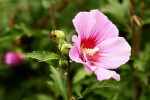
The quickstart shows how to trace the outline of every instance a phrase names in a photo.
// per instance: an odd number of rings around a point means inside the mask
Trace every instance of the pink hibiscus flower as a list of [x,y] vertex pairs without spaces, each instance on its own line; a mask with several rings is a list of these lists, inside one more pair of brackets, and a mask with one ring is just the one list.
[[82,63],[87,71],[92,72],[96,75],[98,80],[105,80],[111,78],[111,77],[119,81],[121,76],[114,71],[110,70],[111,69],[115,69],[117,68],[128,61],[131,54],[131,48],[130,46],[123,37],[118,37],[119,32],[118,31],[117,27],[102,13],[98,10],[92,10],[89,12],[81,12],[77,14],[73,20],[73,23],[75,27],[78,34],[78,36],[74,35],[72,38],[73,43],[74,41],[74,45],[71,49],[69,53],[70,58],[76,62]]

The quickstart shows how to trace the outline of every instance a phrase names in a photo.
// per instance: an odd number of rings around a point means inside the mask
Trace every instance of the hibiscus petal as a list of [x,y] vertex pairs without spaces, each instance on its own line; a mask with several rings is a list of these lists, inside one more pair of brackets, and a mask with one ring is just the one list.
[[99,67],[98,66],[96,70],[94,70],[94,74],[97,76],[97,80],[101,80],[99,81],[104,80],[111,78],[111,77],[118,81],[120,80],[120,75],[115,72],[116,71],[112,71]]
[[81,36],[82,39],[95,38],[95,41],[98,43],[104,40],[105,39],[112,37],[117,37],[119,32],[118,31],[117,27],[106,17],[108,16],[106,16],[98,10],[92,10],[89,12],[81,12],[77,14],[73,20],[73,23],[79,36]]
[[104,41],[100,43],[98,44],[100,45],[97,45],[100,49],[99,53],[98,51],[99,58],[99,62],[96,62],[95,64],[107,69],[114,69],[127,62],[128,61],[131,54],[131,48],[129,44],[128,44],[124,38],[120,37],[115,37],[117,38],[111,38]]
[[84,63],[84,68],[85,66],[86,71],[91,72],[95,70],[95,68],[96,70],[98,66],[92,66],[87,63]]
[[82,63],[82,61],[80,57],[79,56],[79,51],[77,46],[75,45],[74,45],[69,52],[69,55],[70,59],[75,60],[73,61]]
[[75,27],[77,32],[80,37],[81,35],[81,38],[88,38],[90,33],[91,33],[91,31],[94,26],[95,22],[96,22],[94,17],[89,14],[91,13],[87,12],[81,12],[77,14],[73,20],[74,27]]
[[89,72],[93,72],[92,71],[89,67],[84,65],[85,70]]
[[92,37],[96,37],[95,38],[98,43],[108,38],[115,37],[117,37],[119,33],[117,27],[106,17],[108,16],[106,16],[98,10],[91,10],[90,12],[90,16],[91,15],[95,18],[96,22],[94,26],[90,35],[91,39]]
[[78,37],[75,35],[73,35],[72,38],[72,40],[74,43],[78,48],[79,51],[80,49],[80,43],[81,43],[79,35]]

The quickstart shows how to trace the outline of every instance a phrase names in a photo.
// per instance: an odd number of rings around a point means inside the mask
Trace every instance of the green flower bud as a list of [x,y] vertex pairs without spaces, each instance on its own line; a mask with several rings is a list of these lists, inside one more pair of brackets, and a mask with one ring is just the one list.
[[71,49],[72,45],[70,44],[65,43],[65,44],[62,45],[61,50],[62,54],[68,54],[70,49]]
[[52,31],[50,36],[51,40],[52,38],[54,42],[58,44],[59,44],[60,41],[65,39],[65,35],[63,31],[57,30],[53,31]]

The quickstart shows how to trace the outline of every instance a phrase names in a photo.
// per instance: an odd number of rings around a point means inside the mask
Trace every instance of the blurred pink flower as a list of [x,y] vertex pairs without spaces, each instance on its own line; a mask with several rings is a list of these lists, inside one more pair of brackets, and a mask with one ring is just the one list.
[[4,57],[5,63],[9,66],[15,66],[20,64],[20,62],[21,64],[23,60],[23,56],[20,54],[16,54],[18,53],[10,51],[5,54],[5,59]]
[[77,14],[73,20],[73,23],[75,27],[78,34],[78,36],[74,35],[72,38],[73,43],[74,41],[74,45],[71,49],[69,53],[70,58],[76,62],[82,63],[87,71],[92,72],[96,75],[98,80],[105,80],[111,78],[111,77],[119,81],[121,76],[114,71],[108,69],[115,69],[117,68],[128,61],[131,54],[131,48],[130,46],[123,37],[118,37],[119,32],[118,31],[117,27],[102,13],[98,10],[92,10],[89,12],[81,12]]

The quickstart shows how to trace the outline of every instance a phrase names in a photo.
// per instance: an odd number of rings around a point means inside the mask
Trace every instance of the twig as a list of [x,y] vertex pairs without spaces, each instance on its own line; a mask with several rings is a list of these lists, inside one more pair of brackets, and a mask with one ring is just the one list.
[[15,23],[15,19],[17,15],[21,10],[22,12],[22,9],[20,8],[18,8],[13,12],[12,13],[10,16],[9,22],[8,23],[8,27],[11,28],[13,27]]
[[12,28],[13,27],[15,23],[15,19],[18,13],[19,13],[27,9],[29,7],[27,6],[20,6],[18,7],[17,7],[15,11],[11,13],[8,23],[8,27]]
[[[130,0],[130,16],[131,30],[132,38],[133,48],[135,52],[134,51],[134,55],[138,58],[139,53],[140,49],[140,43],[139,45],[140,41],[139,43],[141,37],[137,36],[135,33],[135,26],[136,28],[135,24],[136,25],[135,21],[133,17],[135,16],[134,7],[134,0]],[[141,94],[142,86],[141,88],[141,83],[137,74],[138,74],[139,71],[136,69],[134,70],[135,74],[135,77],[136,81],[135,86],[136,94],[134,99],[137,100],[139,100]]]
[[73,100],[72,92],[71,88],[70,77],[70,60],[68,56],[67,58],[67,63],[68,61],[67,67],[67,71],[66,75],[67,77],[67,81],[68,93],[68,97],[69,99],[67,100]]
[[10,17],[8,25],[11,29],[14,25],[14,21],[16,16],[16,12],[14,12]]
[[140,98],[140,96],[142,92],[142,88],[140,80],[138,76],[136,75],[140,72],[137,70],[135,70],[135,79],[136,83],[135,84],[135,88],[136,94],[134,100],[139,100]]
[[50,16],[44,16],[44,17],[40,19],[34,24],[33,23],[33,28],[37,28],[40,29],[47,25],[50,19]]
[[64,9],[62,8],[65,8],[67,4],[68,4],[73,0],[61,0],[60,5],[57,6],[57,11],[60,11]]
[[139,48],[136,34],[135,33],[135,22],[133,18],[134,14],[135,16],[134,12],[134,8],[133,5],[134,7],[133,3],[134,4],[133,0],[130,0],[130,16],[131,30],[132,38],[133,48],[135,52],[135,54],[134,52],[135,56],[138,56],[139,50]]
[[67,5],[68,1],[69,0],[61,0],[60,4],[57,8],[57,11],[60,11]]
[[51,18],[52,30],[55,30],[56,28],[56,23],[55,10],[55,5],[54,0],[50,0],[51,11],[50,12]]

